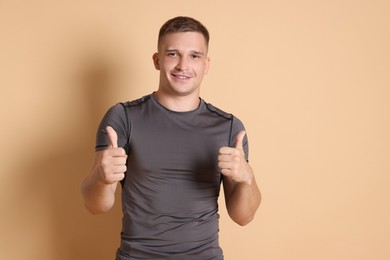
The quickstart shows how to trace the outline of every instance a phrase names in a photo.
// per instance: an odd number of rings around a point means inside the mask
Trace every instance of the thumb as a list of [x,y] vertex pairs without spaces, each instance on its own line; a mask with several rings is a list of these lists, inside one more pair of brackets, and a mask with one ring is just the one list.
[[118,142],[117,144],[118,139],[117,134],[114,129],[110,126],[107,126],[106,129],[109,141],[109,148],[118,148]]
[[243,140],[246,133],[245,130],[243,130],[239,132],[236,137],[236,141],[235,148],[238,149],[243,150]]

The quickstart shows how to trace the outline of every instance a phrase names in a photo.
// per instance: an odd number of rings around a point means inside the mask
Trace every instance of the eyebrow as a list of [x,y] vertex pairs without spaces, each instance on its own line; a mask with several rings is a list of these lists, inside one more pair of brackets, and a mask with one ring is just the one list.
[[[204,52],[201,51],[191,50],[190,53],[200,55],[204,55]],[[173,52],[177,52],[179,53],[181,52],[177,49],[167,49],[166,48],[165,53]]]

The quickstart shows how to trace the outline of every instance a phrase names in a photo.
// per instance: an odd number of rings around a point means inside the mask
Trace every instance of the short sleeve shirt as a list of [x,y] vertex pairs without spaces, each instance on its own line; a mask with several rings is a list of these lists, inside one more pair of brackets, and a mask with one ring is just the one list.
[[[201,99],[198,109],[187,112],[176,112],[167,109],[158,102],[153,93],[133,101],[117,104],[110,108],[102,120],[97,133],[96,150],[104,150],[108,143],[105,127],[111,125],[118,134],[118,145],[124,148],[128,154],[127,169],[122,185],[122,197],[123,221],[120,247],[117,252],[117,260],[142,259],[186,259],[219,260],[224,258],[219,244],[218,233],[219,229],[218,200],[222,178],[218,165],[218,157],[219,149],[224,146],[234,146],[236,136],[244,127],[240,120],[231,114],[226,113]],[[248,160],[248,143],[245,135],[244,142],[244,151]]]

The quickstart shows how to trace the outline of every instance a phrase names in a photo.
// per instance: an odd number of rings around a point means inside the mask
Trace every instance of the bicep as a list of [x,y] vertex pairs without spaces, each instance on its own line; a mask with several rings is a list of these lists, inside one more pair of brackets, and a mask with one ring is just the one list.
[[103,150],[109,145],[109,141],[106,129],[107,126],[111,126],[116,132],[118,136],[118,147],[124,147],[128,143],[130,134],[130,124],[125,107],[119,103],[110,108],[106,113],[102,119],[98,127],[96,134],[96,151]]

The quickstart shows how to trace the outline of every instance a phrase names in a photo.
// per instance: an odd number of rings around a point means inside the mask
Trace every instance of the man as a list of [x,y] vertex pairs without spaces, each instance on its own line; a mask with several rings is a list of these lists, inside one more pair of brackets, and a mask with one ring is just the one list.
[[231,218],[240,225],[245,225],[251,221],[260,203],[261,197],[253,172],[247,161],[248,146],[243,125],[237,118],[205,102],[200,96],[200,86],[204,75],[208,72],[210,60],[208,54],[209,33],[205,27],[195,19],[187,17],[176,17],[166,22],[160,29],[158,43],[158,52],[153,55],[153,61],[156,69],[160,71],[159,87],[157,91],[134,101],[114,105],[105,115],[98,129],[96,151],[91,173],[83,180],[81,188],[86,208],[94,214],[108,211],[113,206],[118,182],[122,184],[123,226],[121,236],[121,243],[116,256],[116,260],[143,259],[202,259],[223,259],[223,254],[218,242],[218,199],[221,183],[223,183],[227,209]]

